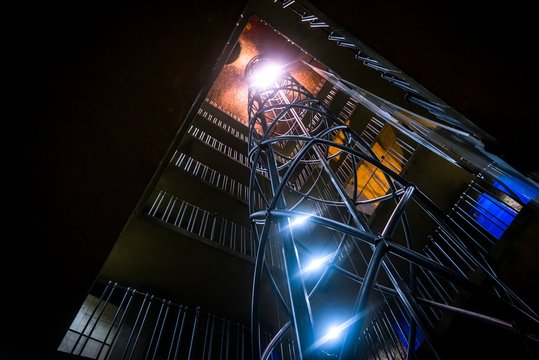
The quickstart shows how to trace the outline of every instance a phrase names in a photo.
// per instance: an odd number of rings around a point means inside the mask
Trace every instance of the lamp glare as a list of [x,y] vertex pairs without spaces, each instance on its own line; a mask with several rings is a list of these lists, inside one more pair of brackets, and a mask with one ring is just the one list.
[[265,89],[271,87],[275,82],[282,72],[281,67],[273,63],[269,63],[264,65],[254,73],[251,77],[251,82],[250,80],[251,85],[260,89]]

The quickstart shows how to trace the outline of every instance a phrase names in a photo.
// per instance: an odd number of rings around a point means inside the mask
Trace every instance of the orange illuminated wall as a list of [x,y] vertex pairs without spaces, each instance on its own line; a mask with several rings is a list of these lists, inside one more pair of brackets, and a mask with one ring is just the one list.
[[280,64],[287,67],[287,71],[300,83],[316,96],[315,91],[322,78],[301,61],[313,64],[321,68],[326,67],[306,53],[266,23],[253,15],[247,23],[239,37],[236,46],[240,49],[239,54],[236,58],[230,60],[221,70],[206,97],[219,105],[222,110],[246,125],[248,120],[247,108],[248,90],[248,85],[244,78],[245,67],[253,57],[263,54]]
[[[401,145],[397,142],[397,138],[393,128],[389,126],[385,126],[374,143],[371,148],[381,162],[399,175],[403,171],[405,153]],[[389,184],[382,171],[378,170],[377,167],[366,161],[357,168],[357,192],[359,195],[359,200],[370,200],[378,198],[387,194],[389,190]],[[367,213],[371,214],[378,205],[378,201],[366,206],[361,206],[361,210]],[[347,188],[350,195],[352,192],[353,180],[350,180]]]

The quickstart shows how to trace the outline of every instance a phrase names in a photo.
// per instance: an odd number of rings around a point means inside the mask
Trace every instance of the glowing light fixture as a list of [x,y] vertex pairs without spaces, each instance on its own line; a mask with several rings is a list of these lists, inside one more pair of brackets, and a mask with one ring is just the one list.
[[338,338],[342,332],[342,327],[336,326],[331,326],[328,330],[326,335],[325,337],[329,340],[333,340]]
[[325,263],[326,259],[324,258],[319,258],[312,260],[308,267],[314,270],[318,269]]
[[309,214],[304,214],[306,215],[302,215],[295,218],[290,222],[289,226],[292,227],[298,226],[303,224],[312,216]]
[[332,260],[333,254],[332,254],[316,258],[312,260],[311,261],[308,266],[304,267],[302,270],[303,273],[311,272],[319,269],[328,262]]
[[312,271],[320,269],[322,266],[323,265],[331,259],[331,255],[327,255],[329,256],[320,257],[315,259],[311,261],[307,267],[305,267],[305,270],[308,271]]
[[282,69],[278,64],[268,62],[268,63],[262,65],[251,75],[250,80],[250,85],[257,88],[261,89],[265,89],[271,87],[282,73]]
[[340,325],[334,325],[330,326],[324,336],[323,336],[312,345],[312,349],[316,349],[325,344],[336,340],[342,336],[340,335],[352,325],[360,319],[364,314],[357,314]]

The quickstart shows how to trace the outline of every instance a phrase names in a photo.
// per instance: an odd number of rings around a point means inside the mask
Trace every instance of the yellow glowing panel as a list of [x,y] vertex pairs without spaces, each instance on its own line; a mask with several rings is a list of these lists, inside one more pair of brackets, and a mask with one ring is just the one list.
[[[345,139],[345,135],[342,131],[338,131],[338,132],[336,136],[333,140],[336,144],[344,144]],[[328,148],[328,152],[331,157],[336,154],[341,150],[338,148],[329,146],[331,147]],[[348,119],[344,122],[347,126],[350,124],[350,120]],[[335,160],[339,160],[340,156],[341,155],[338,155],[334,157]]]
[[[389,189],[389,183],[383,172],[371,163],[365,162],[357,168],[357,191],[362,199],[369,200],[377,198],[386,195]],[[394,173],[400,174],[403,168],[403,161],[404,153],[402,148],[396,141],[396,135],[391,127],[384,128],[371,148],[383,165],[388,166]],[[374,203],[375,208],[379,203]],[[352,185],[352,179],[349,185]]]

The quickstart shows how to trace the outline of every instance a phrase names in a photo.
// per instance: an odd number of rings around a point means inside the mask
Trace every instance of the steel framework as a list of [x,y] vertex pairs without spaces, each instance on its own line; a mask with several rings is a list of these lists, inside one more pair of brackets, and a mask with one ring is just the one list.
[[[334,354],[341,359],[372,358],[409,358],[422,353],[434,358],[442,357],[437,347],[442,320],[451,317],[467,317],[503,329],[520,337],[525,342],[537,342],[538,315],[501,280],[487,260],[487,250],[470,233],[450,219],[423,192],[401,176],[373,152],[370,145],[331,112],[314,96],[288,73],[284,72],[268,87],[250,86],[248,102],[249,125],[250,203],[250,219],[258,244],[253,281],[251,330],[254,358],[267,359],[285,337],[295,341],[299,359],[317,359]],[[272,340],[263,346],[260,340],[261,284],[264,280],[269,283],[279,304],[275,317],[278,323]],[[357,170],[362,166],[377,174],[377,178],[388,185],[389,190],[381,195],[365,197]],[[334,330],[342,332],[344,339],[337,345],[332,345],[332,336],[323,334],[321,324],[327,324],[328,307],[345,309],[346,315]],[[426,240],[414,237],[411,213],[432,225],[433,233]],[[246,66],[245,75],[247,79],[270,60],[258,55]],[[463,299],[475,298],[490,305],[483,308],[470,306]],[[269,257],[281,257],[285,270],[270,265]],[[269,253],[267,245],[270,241],[279,243],[280,254]],[[345,162],[350,170],[345,178],[335,173]],[[323,255],[317,263],[322,269],[316,270],[308,262],[317,254]],[[365,209],[377,206],[376,221]],[[262,209],[253,201],[262,197]],[[343,287],[349,281],[356,286]]]

